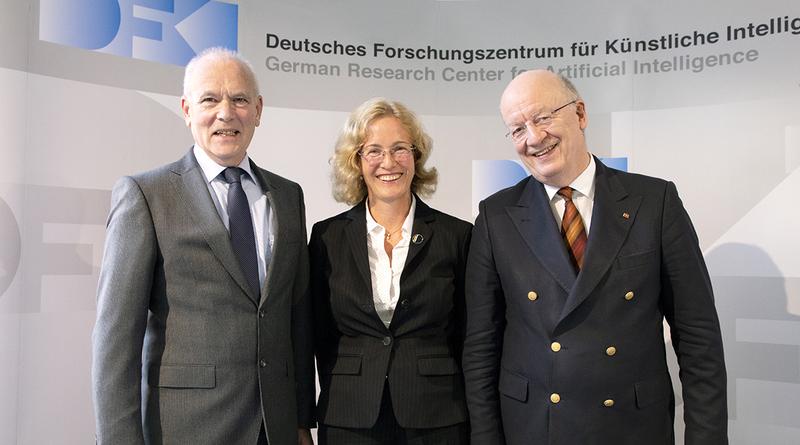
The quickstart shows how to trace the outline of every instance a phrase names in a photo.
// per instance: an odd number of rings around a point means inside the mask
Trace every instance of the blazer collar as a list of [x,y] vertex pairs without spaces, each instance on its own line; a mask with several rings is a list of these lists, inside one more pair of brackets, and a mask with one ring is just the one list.
[[369,266],[368,251],[366,239],[367,234],[366,217],[366,198],[345,213],[346,218],[350,220],[345,229],[346,243],[349,247],[353,256],[360,276],[363,278],[368,289],[372,290]]
[[264,305],[269,299],[270,290],[274,287],[269,284],[280,275],[280,270],[287,264],[279,260],[285,257],[284,250],[290,247],[286,241],[291,239],[290,228],[286,223],[287,218],[282,218],[281,215],[291,215],[298,203],[290,201],[291,193],[281,193],[280,183],[275,180],[275,175],[257,166],[254,162],[250,160],[251,168],[254,174],[258,179],[260,186],[268,201],[269,206],[271,230],[274,235],[274,240],[271,251],[271,259],[267,268],[264,283],[261,290],[260,304]]
[[[184,157],[172,165],[171,170],[177,177],[172,183],[173,192],[186,207],[188,214],[192,215],[212,251],[219,259],[225,269],[234,280],[255,304],[259,301],[258,295],[255,295],[249,286],[231,246],[229,234],[218,214],[212,199],[209,193],[206,179],[191,149]],[[263,189],[266,183],[264,178],[259,177]],[[258,173],[260,169],[254,167],[254,171]]]
[[[193,152],[193,146],[182,158],[171,165],[170,170],[174,173],[180,176],[185,174],[189,174],[192,170],[197,170],[204,179],[206,179]],[[249,164],[251,171],[257,178],[262,189],[266,193],[278,188],[277,184],[267,172],[256,165],[253,160],[248,158]]]
[[560,318],[561,322],[586,299],[611,266],[618,254],[635,220],[642,198],[638,195],[631,195],[619,179],[618,172],[603,165],[599,160],[595,159],[597,170],[595,176],[595,198],[593,208],[592,222],[582,268],[563,308]]
[[410,240],[409,249],[405,263],[403,276],[401,274],[401,282],[405,276],[408,266],[427,245],[434,234],[432,223],[435,221],[435,211],[431,208],[415,195],[416,201],[416,207]]
[[[366,238],[367,234],[366,215],[366,198],[345,213],[345,217],[350,220],[344,230],[347,243],[354,258],[359,275],[368,289],[372,289]],[[416,205],[409,248],[401,278],[401,284],[406,278],[411,269],[410,265],[415,261],[419,261],[418,255],[425,249],[434,235],[433,223],[436,218],[436,212],[415,195]]]
[[567,253],[566,248],[554,218],[547,195],[542,184],[531,176],[516,186],[521,188],[519,198],[515,205],[507,206],[506,211],[518,231],[529,248],[546,270],[567,293],[571,290],[576,278]]

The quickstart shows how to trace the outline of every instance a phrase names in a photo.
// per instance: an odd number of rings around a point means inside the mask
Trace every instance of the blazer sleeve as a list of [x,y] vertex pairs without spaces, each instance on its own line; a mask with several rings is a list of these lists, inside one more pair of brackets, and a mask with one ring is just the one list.
[[505,326],[505,303],[504,296],[494,260],[490,236],[490,231],[485,202],[481,202],[479,215],[472,233],[466,270],[466,331],[462,361],[471,429],[471,443],[477,445],[501,445],[505,443],[504,433],[502,427],[498,386],[503,333]]
[[97,317],[92,336],[93,349],[92,384],[96,423],[97,443],[122,444],[144,443],[142,424],[141,391],[142,367],[141,361],[154,269],[157,259],[157,244],[153,222],[146,200],[138,184],[129,176],[118,181],[112,192],[112,203],[107,225],[105,249],[100,275],[97,302]]
[[[315,426],[314,414],[315,394],[313,344],[312,305],[309,293],[309,259],[307,249],[301,248],[297,273],[294,283],[291,331],[295,368],[296,393],[298,414],[298,427],[305,428],[311,428]],[[297,223],[301,226],[302,236],[301,247],[305,246],[307,238],[304,201],[302,189],[298,186],[300,219]]]
[[684,404],[685,444],[727,445],[727,423],[726,375],[719,321],[715,307],[711,283],[694,228],[681,202],[674,184],[670,182],[666,187],[664,202],[662,234],[662,301],[665,317],[670,326],[672,343],[678,359]]
[[466,330],[466,298],[465,294],[466,290],[466,266],[471,239],[472,229],[472,225],[465,225],[463,236],[459,236],[458,256],[455,277],[454,311],[455,327],[453,337],[454,353],[458,360],[461,360],[463,356],[463,347]]
[[[330,303],[330,292],[327,280],[329,266],[328,262],[327,247],[322,239],[322,233],[325,229],[323,223],[316,223],[313,228],[309,244],[311,279],[311,289],[314,317],[314,349],[318,366],[322,368],[331,362],[333,354],[335,354],[335,346],[338,335],[335,328]],[[318,369],[320,378],[324,369]]]

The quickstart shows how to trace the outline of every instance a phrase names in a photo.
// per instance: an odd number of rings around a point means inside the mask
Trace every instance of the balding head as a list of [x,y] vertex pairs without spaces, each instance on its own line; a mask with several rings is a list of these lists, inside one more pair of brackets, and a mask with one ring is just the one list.
[[504,101],[516,99],[520,94],[547,94],[556,96],[560,98],[580,99],[580,95],[575,87],[570,80],[563,76],[548,70],[532,70],[523,72],[514,78],[506,87],[501,97],[501,113]]
[[548,70],[536,70],[522,73],[511,81],[502,94],[500,102],[500,111],[504,122],[511,133],[517,135],[513,140],[516,150],[522,161],[534,177],[542,183],[559,187],[568,186],[588,165],[590,160],[583,131],[588,123],[584,104],[575,88],[569,80]]

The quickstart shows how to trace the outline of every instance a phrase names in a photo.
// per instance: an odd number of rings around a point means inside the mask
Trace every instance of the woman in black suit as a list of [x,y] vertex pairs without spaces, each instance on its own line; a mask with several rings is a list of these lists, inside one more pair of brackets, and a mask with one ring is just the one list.
[[418,196],[429,196],[435,190],[437,170],[425,166],[433,145],[412,112],[399,103],[376,97],[360,105],[350,116],[340,134],[333,158],[333,193],[336,200],[354,205],[350,210],[313,225],[310,246],[312,293],[315,307],[316,353],[319,369],[321,392],[318,403],[319,441],[321,445],[467,444],[468,440],[467,414],[460,361],[464,331],[464,272],[472,225],[428,207]]

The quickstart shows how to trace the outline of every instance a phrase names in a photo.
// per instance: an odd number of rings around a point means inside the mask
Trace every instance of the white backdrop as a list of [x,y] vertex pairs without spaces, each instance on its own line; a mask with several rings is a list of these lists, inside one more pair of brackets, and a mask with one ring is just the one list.
[[[331,199],[328,162],[338,130],[350,110],[367,98],[380,95],[403,101],[419,113],[435,144],[430,162],[440,170],[440,186],[429,204],[467,220],[473,220],[473,175],[483,161],[514,159],[496,108],[500,92],[516,71],[533,68],[569,69],[588,106],[590,150],[601,157],[625,158],[628,170],[674,180],[698,231],[714,283],[728,366],[731,440],[735,444],[800,444],[800,268],[797,196],[800,190],[800,7],[795,0],[676,2],[635,1],[567,3],[513,0],[375,2],[362,0],[322,1],[0,0],[0,98],[0,122],[4,138],[0,151],[0,444],[91,443],[94,429],[90,390],[90,336],[95,314],[95,295],[111,187],[116,178],[175,160],[187,151],[192,140],[178,113],[183,59],[202,45],[232,39],[255,67],[267,107],[249,153],[260,165],[299,182],[305,190],[309,225],[345,208]],[[365,69],[386,74],[409,76],[413,79],[365,79]],[[594,55],[572,54],[572,47],[597,47]],[[648,48],[625,52],[625,44],[643,40]],[[532,57],[514,58],[511,49],[531,48]],[[739,39],[728,39],[728,29],[741,28]],[[91,2],[95,14],[80,13]],[[434,53],[450,60],[431,60]]]

